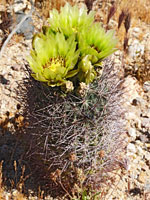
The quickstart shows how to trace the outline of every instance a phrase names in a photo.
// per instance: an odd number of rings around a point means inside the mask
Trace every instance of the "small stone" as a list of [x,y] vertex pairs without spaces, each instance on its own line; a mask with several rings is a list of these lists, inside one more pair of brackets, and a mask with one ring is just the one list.
[[150,118],[142,118],[141,122],[142,128],[146,128],[150,129]]
[[144,186],[145,191],[146,189],[146,192],[150,192],[150,181],[147,180],[145,185]]
[[132,33],[133,37],[136,37],[137,38],[141,32],[140,29],[141,28],[136,27],[134,28],[133,29]]
[[148,137],[145,135],[141,134],[140,136],[139,134],[139,137],[142,143],[144,143],[148,141]]
[[113,54],[116,56],[120,56],[121,52],[118,50]]
[[143,88],[144,92],[149,92],[150,90],[150,81],[146,81],[145,83],[144,81]]
[[5,90],[5,95],[10,95],[10,90],[6,89]]
[[136,149],[134,144],[130,143],[129,143],[127,147],[127,151],[134,153],[136,153]]
[[142,167],[145,171],[146,168],[146,165],[145,160],[140,159],[139,162],[138,166],[137,167],[141,173],[141,169]]
[[131,168],[130,173],[131,171],[130,176],[132,179],[137,179],[137,169],[136,171],[134,167],[133,172]]
[[145,153],[145,157],[149,162],[150,160],[150,153],[148,152]]
[[[16,33],[19,34],[24,35],[25,39],[28,40],[32,38],[33,36],[34,31],[34,27],[32,17],[27,17],[19,28],[20,29],[17,29]],[[11,32],[14,28],[14,26],[18,25],[21,21],[26,15],[23,11],[19,11],[15,12],[15,22],[11,24],[13,25],[10,26],[10,30]]]
[[139,174],[138,181],[141,183],[145,183],[148,177],[147,176],[146,172],[144,171],[143,171]]
[[115,64],[121,64],[121,63],[120,59],[117,59],[117,57],[114,61]]
[[125,112],[125,117],[131,125],[133,127],[138,127],[136,128],[141,129],[141,120],[137,115],[136,113],[132,112],[127,112],[126,114]]
[[140,55],[143,55],[144,54],[145,46],[138,41],[139,40],[134,40],[131,45],[130,45],[128,49],[129,55],[130,57],[135,58]]
[[136,144],[137,144],[142,147],[143,145],[143,144],[140,140],[136,140]]
[[139,146],[137,146],[137,150],[139,155],[143,155],[143,151],[144,152],[142,148]]
[[15,13],[16,12],[17,12],[26,8],[27,3],[26,0],[21,0],[23,1],[17,0],[15,0],[14,3],[13,8]]
[[139,161],[139,159],[137,158],[132,161],[132,166],[134,164],[137,168]]
[[131,137],[135,139],[136,137],[136,129],[132,128],[129,128],[128,133]]
[[150,143],[146,143],[145,146],[148,148],[150,148]]
[[138,27],[134,27],[133,30],[133,32],[138,33],[140,32],[140,28]]
[[[32,38],[33,37],[34,29],[33,21],[31,17],[28,17],[23,23],[19,29],[17,31],[18,34],[23,34],[27,40]],[[25,14],[22,12],[18,12],[20,13],[16,13],[16,22],[17,24],[21,22],[20,21],[25,17]]]

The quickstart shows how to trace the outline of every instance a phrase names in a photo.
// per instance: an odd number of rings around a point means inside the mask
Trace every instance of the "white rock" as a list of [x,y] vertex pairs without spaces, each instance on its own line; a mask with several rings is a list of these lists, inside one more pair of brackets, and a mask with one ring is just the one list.
[[118,50],[113,54],[116,56],[120,56],[121,54],[120,50]]
[[138,180],[140,183],[146,183],[147,178],[148,180],[147,173],[148,172],[142,171],[141,172],[139,175]]
[[15,0],[13,7],[15,13],[22,10],[26,8],[27,2],[26,0],[21,0],[23,1],[18,0]]
[[145,46],[138,41],[139,40],[134,40],[131,45],[130,45],[128,50],[129,54],[130,57],[135,58],[140,55],[143,55],[144,54]]
[[143,145],[143,144],[140,140],[136,140],[136,143],[137,145],[142,147]]
[[150,160],[150,153],[148,152],[145,153],[145,158],[148,160]]
[[139,159],[134,159],[132,162],[132,166],[133,164],[136,165],[136,168],[139,162]]
[[138,177],[137,172],[136,174],[134,169],[131,174],[130,172],[130,177],[133,179],[137,179],[137,175]]
[[138,33],[140,32],[140,28],[138,27],[134,27],[133,30],[133,32]]
[[135,147],[137,148],[138,154],[142,156],[143,158],[143,149],[139,146]]
[[142,118],[142,126],[148,129],[150,129],[150,118]]
[[136,27],[134,28],[133,28],[132,32],[133,30],[132,35],[132,36],[137,38],[141,32],[140,28]]
[[129,152],[136,153],[136,148],[134,144],[130,143],[129,143],[127,147],[127,151]]
[[150,192],[150,181],[148,180],[147,180],[144,186],[144,189],[148,192]]
[[145,92],[146,92],[150,91],[150,81],[146,81],[145,83],[144,81],[143,88]]
[[136,113],[131,112],[127,112],[126,114],[125,112],[125,117],[128,121],[130,124],[133,120],[134,124],[136,124],[136,125],[140,130],[141,128],[141,121],[139,117],[138,117]]
[[121,64],[121,60],[116,58],[115,61],[114,59],[115,64]]
[[130,136],[131,137],[134,139],[136,138],[136,130],[135,129],[130,127],[128,130],[128,133]]

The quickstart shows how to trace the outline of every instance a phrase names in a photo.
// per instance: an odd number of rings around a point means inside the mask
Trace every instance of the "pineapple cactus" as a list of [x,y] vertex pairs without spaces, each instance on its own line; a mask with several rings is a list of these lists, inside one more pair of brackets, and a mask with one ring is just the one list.
[[[102,64],[103,59],[108,56],[116,50],[115,46],[117,41],[114,37],[113,31],[105,32],[99,23],[94,23],[94,12],[87,13],[87,9],[84,7],[80,9],[76,6],[71,7],[68,3],[65,7],[61,8],[60,13],[56,10],[50,11],[49,26],[43,26],[42,32],[34,36],[30,55],[27,59],[29,63],[31,74],[30,80],[28,80],[27,89],[27,94],[24,98],[27,106],[26,118],[30,120],[30,124],[26,130],[32,142],[32,147],[28,153],[31,155],[37,155],[46,169],[47,173],[53,175],[48,178],[49,182],[50,179],[57,183],[64,191],[62,184],[66,185],[66,191],[78,183],[78,171],[84,174],[82,184],[96,185],[100,186],[101,179],[97,180],[97,174],[99,173],[102,179],[103,173],[108,167],[113,168],[117,165],[119,146],[122,142],[119,136],[121,135],[122,129],[119,122],[117,124],[116,119],[119,119],[121,112],[119,108],[120,99],[120,87],[121,83],[116,82],[116,74],[112,75],[113,67],[112,63]],[[101,151],[106,152],[101,156]],[[112,113],[116,108],[116,114]],[[117,107],[114,102],[117,101]],[[62,181],[60,184],[60,176]]]

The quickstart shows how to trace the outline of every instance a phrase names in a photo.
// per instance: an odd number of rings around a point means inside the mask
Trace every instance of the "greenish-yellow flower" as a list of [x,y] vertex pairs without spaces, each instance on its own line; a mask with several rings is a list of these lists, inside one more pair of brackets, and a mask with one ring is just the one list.
[[28,59],[29,64],[33,72],[32,76],[38,81],[47,82],[48,85],[53,87],[56,86],[60,86],[64,84],[70,78],[74,76],[78,73],[78,69],[76,68],[76,64],[78,60],[79,54],[81,52],[77,51],[76,52],[76,48],[75,35],[71,35],[68,39],[65,39],[63,33],[49,34],[45,35],[41,33],[36,35],[35,36],[33,40],[33,49],[30,56]]

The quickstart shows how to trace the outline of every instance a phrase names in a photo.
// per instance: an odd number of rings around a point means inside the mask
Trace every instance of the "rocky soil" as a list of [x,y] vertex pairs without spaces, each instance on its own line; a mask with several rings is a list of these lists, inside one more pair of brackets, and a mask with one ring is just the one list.
[[[125,73],[124,82],[124,107],[126,111],[125,115],[126,123],[126,139],[128,143],[124,157],[126,161],[124,166],[116,172],[114,183],[111,188],[107,191],[106,200],[139,200],[143,199],[148,200],[150,199],[150,76],[145,79],[144,78],[142,83],[131,73],[126,74],[125,70],[132,72],[132,69],[141,64],[136,61],[140,59],[140,63],[147,63],[150,67],[150,57],[145,61],[142,56],[146,53],[150,56],[150,31],[150,27],[145,23],[139,20],[136,25],[131,23],[131,26],[129,31],[128,52],[127,54],[120,48],[112,57],[116,66],[116,67],[122,65],[122,71],[120,72],[121,76]],[[34,28],[32,24],[29,31],[23,36],[18,36],[14,35],[6,47],[2,56],[0,64],[0,120],[5,122],[6,112],[10,112],[11,119],[17,112],[21,113],[21,108],[18,112],[18,104],[21,103],[17,101],[16,94],[16,90],[22,80],[25,76],[25,66],[26,62],[25,60],[31,48],[31,38]],[[11,153],[13,148],[10,144],[9,137],[6,136],[5,141],[3,138],[5,134],[2,127],[0,130],[0,160],[7,160],[9,156],[12,157]],[[107,12],[111,6],[110,0],[105,6],[106,6],[105,12],[102,12],[102,1],[94,1],[93,9],[97,11],[97,17],[103,21],[106,17]],[[16,0],[14,6],[15,11],[22,10],[27,4],[30,10],[30,4],[25,0],[22,4],[18,4]],[[36,17],[33,17],[34,21],[35,29],[41,25],[43,20],[39,19],[37,24]],[[110,27],[115,28],[117,23],[115,18],[112,18],[109,24]],[[12,161],[14,161],[17,156],[21,156],[21,150],[19,150],[19,146],[17,146],[18,153],[14,154]],[[4,37],[4,32],[0,27],[0,41],[2,41]],[[10,119],[6,126],[13,129]],[[4,11],[4,6],[0,2],[0,11]],[[9,198],[10,193],[6,193],[5,196]],[[19,31],[24,33],[24,28]],[[80,5],[82,5],[83,1],[79,1]],[[142,33],[142,40],[139,38]],[[150,70],[147,66],[146,70]],[[31,24],[29,22],[25,22]]]

